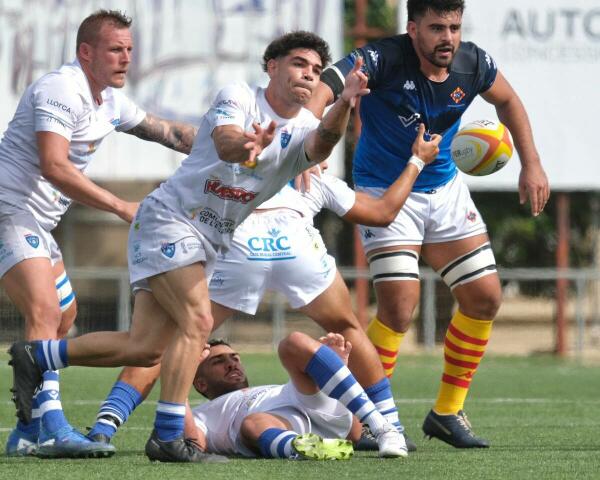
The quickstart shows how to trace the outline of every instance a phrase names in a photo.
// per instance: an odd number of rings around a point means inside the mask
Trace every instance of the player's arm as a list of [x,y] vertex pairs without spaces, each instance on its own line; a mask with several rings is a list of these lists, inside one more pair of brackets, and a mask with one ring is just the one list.
[[320,122],[319,126],[308,135],[304,143],[304,149],[309,160],[315,163],[319,163],[326,159],[331,153],[334,147],[345,132],[348,122],[351,110],[355,105],[356,99],[369,93],[367,85],[368,80],[366,76],[361,70],[362,62],[362,58],[358,57],[352,69],[346,76],[344,88],[340,96]]
[[42,176],[62,192],[73,200],[91,207],[114,213],[127,222],[131,222],[138,206],[138,202],[128,202],[121,199],[95,184],[75,167],[68,158],[69,150],[69,141],[61,135],[53,132],[39,131],[36,136]]
[[145,118],[136,126],[124,132],[135,136],[144,140],[156,142],[166,147],[182,153],[189,154],[191,150],[197,132],[197,128],[189,124],[173,121],[163,119],[150,114],[146,114]]
[[420,124],[418,134],[412,147],[413,156],[409,161],[401,174],[396,180],[385,192],[381,197],[373,197],[365,193],[357,192],[354,205],[342,218],[351,222],[369,226],[379,226],[386,227],[394,220],[407,199],[418,176],[424,165],[429,164],[434,161],[439,153],[439,144],[442,138],[439,134],[432,135],[429,141],[424,139],[425,128],[424,124]]
[[206,451],[207,445],[206,435],[203,430],[196,425],[190,405],[188,400],[186,402],[186,412],[184,420],[184,439],[192,441],[198,445],[202,451]]
[[218,155],[221,160],[232,163],[254,162],[258,156],[273,140],[275,133],[276,124],[273,120],[265,130],[259,124],[255,123],[253,125],[254,132],[245,132],[240,126],[233,124],[219,126],[215,127],[212,133],[212,138]]
[[313,93],[309,102],[306,106],[318,119],[322,118],[325,108],[330,105],[334,102],[334,95],[333,91],[329,85],[321,81]]
[[521,161],[521,172],[519,180],[519,193],[521,205],[529,198],[532,213],[535,217],[542,211],[549,198],[550,190],[546,174],[541,164],[540,158],[534,143],[531,126],[525,109],[519,97],[502,74],[498,71],[495,81],[489,89],[481,94],[484,99],[495,106],[497,114],[501,122],[507,126],[512,135],[514,143]]

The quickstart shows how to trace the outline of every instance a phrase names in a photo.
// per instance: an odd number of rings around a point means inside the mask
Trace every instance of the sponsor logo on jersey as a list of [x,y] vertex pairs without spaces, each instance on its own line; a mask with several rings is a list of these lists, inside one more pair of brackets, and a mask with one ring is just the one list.
[[241,203],[246,204],[253,200],[257,196],[257,192],[248,191],[241,187],[236,187],[225,185],[218,179],[208,179],[205,183],[204,193],[210,193],[224,200],[229,200]]
[[378,63],[379,55],[377,51],[371,49],[367,49],[368,53],[375,67],[377,67]]
[[36,248],[38,248],[39,244],[39,237],[35,235],[31,234],[26,234],[25,237],[25,239],[31,247]]
[[371,229],[365,229],[363,233],[363,238],[366,239],[372,238],[376,236],[375,235],[372,231]]
[[406,80],[403,87],[406,90],[416,90],[416,87],[414,81],[410,80]]
[[169,258],[173,258],[174,254],[175,254],[176,246],[174,243],[170,243],[164,242],[161,245],[161,251],[165,256]]
[[235,223],[232,219],[222,217],[213,210],[209,208],[204,208],[191,211],[189,216],[190,218],[217,230],[221,234],[228,234],[233,232]]
[[224,286],[222,285],[226,282],[225,281],[220,274],[216,273],[212,276],[210,283],[210,286]]
[[469,211],[467,214],[466,219],[471,222],[473,223],[474,222],[477,220],[477,216],[476,212],[472,211]]
[[466,95],[464,91],[459,87],[457,87],[450,95],[451,99],[457,104],[461,102],[464,98]]
[[96,146],[96,142],[92,142],[88,143],[88,154],[94,153],[95,152],[97,148]]
[[116,127],[116,126],[120,125],[120,118],[113,118],[110,122],[112,125]]
[[291,139],[292,135],[291,133],[284,129],[282,129],[281,132],[280,142],[283,149],[287,147]]
[[281,235],[281,230],[273,227],[267,230],[268,237],[252,237],[247,240],[247,244],[250,251],[247,260],[259,260],[266,261],[292,259],[296,257],[290,253],[291,248],[289,238],[285,235]]
[[62,110],[63,111],[67,113],[71,113],[71,108],[66,105],[56,100],[51,99],[47,99],[47,104]]
[[405,117],[401,115],[397,115],[404,127],[408,127],[417,121],[420,120],[421,116],[419,113],[415,113],[408,117]]
[[227,119],[232,119],[234,118],[232,114],[221,108],[216,107],[215,110],[217,117]]

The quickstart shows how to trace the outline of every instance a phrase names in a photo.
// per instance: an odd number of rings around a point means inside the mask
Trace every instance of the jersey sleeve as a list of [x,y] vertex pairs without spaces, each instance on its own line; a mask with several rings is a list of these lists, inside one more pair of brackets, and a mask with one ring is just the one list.
[[322,174],[321,176],[320,183],[323,200],[323,206],[332,211],[337,215],[341,217],[345,215],[354,205],[356,200],[356,193],[342,180],[332,175]]
[[115,91],[115,94],[119,96],[120,116],[120,121],[116,131],[127,131],[137,126],[146,117],[146,112],[140,108],[130,99],[119,91]]
[[482,49],[478,47],[477,49],[478,59],[478,76],[480,81],[479,92],[480,93],[487,91],[494,83],[497,75],[497,65],[490,55]]
[[34,127],[36,132],[45,131],[56,133],[71,141],[72,135],[76,127],[78,120],[83,114],[84,106],[83,102],[77,91],[76,87],[67,79],[62,76],[55,76],[51,75],[40,81],[33,92],[33,96],[32,100],[34,115]]
[[346,56],[326,69],[321,76],[320,80],[330,87],[334,94],[335,101],[344,89],[346,75],[352,70],[357,57],[362,57],[363,63],[362,71],[368,78],[368,87],[371,88],[376,84],[382,70],[383,59],[380,50],[376,44],[368,44],[366,46],[356,49]]
[[225,87],[219,91],[216,98],[210,108],[206,117],[210,125],[210,131],[219,126],[230,125],[236,125],[245,130],[247,114],[250,110],[251,94],[248,88],[240,84],[235,84]]

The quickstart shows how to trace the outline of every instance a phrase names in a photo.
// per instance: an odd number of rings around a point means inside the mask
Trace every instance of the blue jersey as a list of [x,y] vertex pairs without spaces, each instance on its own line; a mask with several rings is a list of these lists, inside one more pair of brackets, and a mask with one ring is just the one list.
[[472,43],[462,41],[450,67],[448,78],[442,82],[431,81],[420,71],[420,63],[409,36],[405,34],[383,39],[356,50],[326,70],[320,79],[333,90],[336,99],[343,89],[345,77],[352,68],[356,57],[361,56],[364,61],[363,70],[369,79],[368,86],[372,92],[361,99],[360,110],[362,131],[355,153],[353,168],[354,183],[359,186],[388,188],[404,169],[409,158],[419,123],[423,122],[429,135],[436,133],[443,135],[438,158],[424,169],[415,182],[413,191],[428,191],[445,184],[456,175],[456,167],[451,158],[450,144],[459,127],[460,117],[478,94],[490,88],[495,81],[497,70],[494,62],[489,55]]

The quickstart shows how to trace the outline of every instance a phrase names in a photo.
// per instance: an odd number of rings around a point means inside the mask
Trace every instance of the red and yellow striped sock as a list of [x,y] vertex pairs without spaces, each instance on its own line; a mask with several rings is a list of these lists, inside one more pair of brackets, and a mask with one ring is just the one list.
[[470,318],[458,311],[453,317],[446,333],[444,349],[444,371],[434,410],[439,414],[455,414],[463,408],[464,404],[472,378],[484,354],[491,332],[493,320],[479,320]]
[[404,337],[404,333],[394,331],[389,327],[385,325],[375,316],[367,328],[367,335],[375,347],[377,351],[387,377],[390,378],[393,374],[400,345]]

